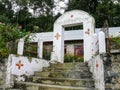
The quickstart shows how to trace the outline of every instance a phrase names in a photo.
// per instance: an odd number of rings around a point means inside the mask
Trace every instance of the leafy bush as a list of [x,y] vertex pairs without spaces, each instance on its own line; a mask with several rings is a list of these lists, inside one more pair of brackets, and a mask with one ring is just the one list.
[[[14,25],[10,24],[0,23],[0,59],[4,58],[9,54],[10,50],[8,47],[10,46],[7,47],[7,43],[11,41],[15,42],[16,40],[23,37],[27,34],[29,33],[24,31],[26,30],[21,30],[21,27],[20,29],[18,25]],[[13,46],[11,47],[14,47],[14,43]]]
[[117,36],[113,38],[113,36],[109,38],[110,44],[111,42],[111,47],[109,48],[114,49],[119,49],[120,47],[120,35],[117,35]]
[[83,56],[80,57],[76,55],[70,54],[65,54],[64,59],[65,62],[83,62],[84,61]]

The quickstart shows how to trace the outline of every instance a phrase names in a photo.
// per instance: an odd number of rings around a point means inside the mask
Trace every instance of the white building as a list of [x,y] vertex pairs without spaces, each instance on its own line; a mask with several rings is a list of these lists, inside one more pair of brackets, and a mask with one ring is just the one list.
[[[65,36],[65,44],[64,48],[65,54],[69,54],[81,56],[83,55],[83,30],[68,30],[70,31],[65,31],[64,38]],[[43,53],[43,57],[46,57],[46,54],[49,59],[50,57],[50,53],[52,52],[53,44],[53,32],[44,32],[42,33],[36,33],[31,41],[31,43],[35,45],[36,43],[37,45],[38,40],[41,39],[43,40],[43,45],[44,47],[43,50],[44,48]],[[120,33],[120,27],[110,27],[109,30],[109,37],[113,36],[114,37],[118,36]],[[95,31],[97,33],[102,29],[100,28],[96,28]],[[36,54],[37,56],[37,51]]]

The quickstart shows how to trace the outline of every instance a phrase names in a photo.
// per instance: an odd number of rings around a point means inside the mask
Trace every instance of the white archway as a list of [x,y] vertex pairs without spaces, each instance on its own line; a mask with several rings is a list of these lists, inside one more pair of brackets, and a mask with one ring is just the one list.
[[92,35],[94,32],[94,18],[91,16],[86,12],[79,10],[75,10],[67,12],[61,16],[55,21],[54,26],[53,42],[53,54],[54,54],[52,58],[52,60],[55,60],[59,62],[64,63],[64,27],[67,27],[77,25],[83,24],[83,28],[84,44],[84,60],[85,62],[91,59],[92,57],[92,51],[91,47],[92,41]]

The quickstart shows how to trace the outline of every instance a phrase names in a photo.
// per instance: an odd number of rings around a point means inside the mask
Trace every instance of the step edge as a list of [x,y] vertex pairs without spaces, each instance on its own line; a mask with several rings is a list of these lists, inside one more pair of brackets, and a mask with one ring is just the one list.
[[94,79],[93,78],[89,79],[80,79],[68,78],[59,78],[47,77],[43,77],[37,76],[33,76],[33,78],[41,78],[45,79],[43,78],[53,79],[66,80],[79,80],[77,81],[81,80],[85,81],[83,80],[88,81],[94,81]]
[[24,84],[29,85],[33,85],[33,84],[37,86],[49,87],[54,88],[59,88],[72,89],[78,89],[78,90],[82,89],[85,90],[83,89],[87,90],[86,89],[90,90],[88,89],[93,90],[96,88],[92,88],[82,87],[68,86],[64,86],[54,85],[42,84],[35,83],[27,82],[15,82],[18,84]]

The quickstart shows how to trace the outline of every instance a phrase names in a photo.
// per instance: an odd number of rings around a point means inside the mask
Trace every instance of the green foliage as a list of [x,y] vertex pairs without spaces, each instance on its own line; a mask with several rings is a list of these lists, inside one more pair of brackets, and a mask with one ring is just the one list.
[[33,57],[37,57],[37,49],[38,49],[37,45],[33,43],[25,42],[24,47],[24,51],[23,55],[26,56]]
[[9,18],[3,15],[0,15],[0,22],[6,23],[10,22]]
[[76,9],[85,11],[89,13],[92,12],[93,14],[96,10],[96,9],[98,2],[97,0],[70,0],[69,4],[68,5],[68,9],[66,10],[72,10]]
[[109,39],[111,46],[110,48],[113,49],[119,49],[120,47],[120,35],[117,36],[113,38],[114,37],[109,38]]
[[16,40],[23,37],[27,34],[29,33],[25,32],[23,31],[25,30],[21,30],[17,25],[6,24],[2,23],[0,25],[0,43],[1,41],[0,46],[0,58],[4,58],[5,57],[9,54],[10,50],[7,46],[7,43],[11,41],[15,42],[15,40]]
[[51,50],[47,49],[45,45],[43,48],[43,58],[47,60],[50,60],[51,56]]
[[49,15],[47,16],[42,15],[37,18],[31,18],[30,21],[32,22],[28,22],[26,26],[26,30],[29,31],[34,32],[32,33],[39,32],[44,32],[53,31],[54,17],[51,15]]
[[119,26],[120,26],[120,21],[119,23],[120,19],[120,11],[119,13],[120,7],[120,2],[116,3],[114,3],[114,0],[70,0],[70,2],[69,2],[67,11],[76,9],[85,11],[92,15],[95,19],[96,23],[96,27],[99,28],[100,28],[104,25],[103,24],[105,21],[106,19],[108,22],[110,27]]
[[83,62],[84,60],[82,56],[80,57],[76,55],[70,54],[65,54],[64,59],[65,62]]
[[[12,3],[8,0],[1,0],[0,5],[0,13],[1,17],[0,20],[1,22],[5,23],[6,23],[6,21],[5,19],[5,22],[4,21],[5,18],[6,19],[9,21],[7,23],[9,22],[13,22],[12,21],[14,14],[14,12],[12,8]],[[3,20],[2,22],[1,20],[2,20]],[[2,17],[3,17],[4,18],[2,18]]]
[[112,41],[116,42],[119,46],[120,44],[120,37],[115,37],[117,38],[112,38]]
[[[9,23],[21,25],[23,30],[24,28],[26,31],[35,32],[44,32],[53,31],[53,27],[54,21],[61,15],[59,14],[53,17],[53,8],[55,7],[54,4],[54,0],[1,0],[0,5],[0,21],[6,23],[11,22]],[[118,1],[118,3],[114,3],[115,0],[69,0],[68,7],[66,11],[75,10],[73,9],[83,10],[87,12],[92,15],[95,19],[97,29],[102,27],[105,20],[107,20],[109,24],[110,27],[116,26],[120,26],[120,11],[119,13],[120,7],[120,0],[116,0]],[[20,7],[16,10],[14,10],[13,6],[12,8],[13,3],[14,1],[14,7]],[[29,9],[32,9],[33,11],[31,14]],[[37,27],[39,28],[36,28]]]
[[12,40],[14,41],[15,40],[25,36],[26,34],[25,30],[21,30],[17,25],[6,24],[2,23],[4,24],[0,24],[0,34],[2,38],[2,40],[3,38],[5,42],[8,42]]

